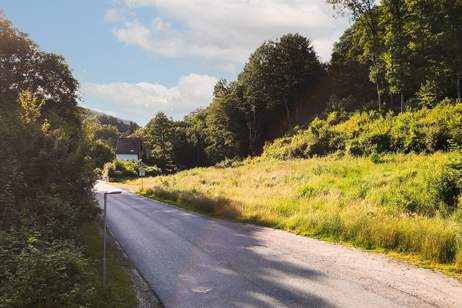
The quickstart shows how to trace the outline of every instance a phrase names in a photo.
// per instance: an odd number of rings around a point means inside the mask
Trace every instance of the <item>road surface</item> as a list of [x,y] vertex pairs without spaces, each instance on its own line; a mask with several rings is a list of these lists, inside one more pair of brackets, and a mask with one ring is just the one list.
[[[462,307],[462,283],[439,273],[419,268],[392,260],[382,255],[366,253],[353,248],[344,247],[274,229],[212,219],[140,197],[127,191],[120,195],[108,195],[108,226],[115,238],[150,286],[158,295],[166,307],[436,307]],[[102,201],[102,191],[115,189],[100,181],[96,187],[98,201]]]

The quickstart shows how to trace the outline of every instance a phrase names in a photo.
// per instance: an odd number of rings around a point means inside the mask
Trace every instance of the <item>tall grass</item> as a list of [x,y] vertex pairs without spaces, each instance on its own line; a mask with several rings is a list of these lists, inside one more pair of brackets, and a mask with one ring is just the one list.
[[[284,229],[300,234],[346,242],[369,249],[383,249],[400,253],[411,254],[429,262],[451,265],[454,272],[462,273],[462,209],[457,201],[445,200],[444,195],[452,186],[444,179],[447,175],[447,164],[456,157],[456,153],[436,153],[431,155],[401,154],[381,156],[379,163],[368,158],[339,157],[333,156],[303,160],[282,161],[254,159],[241,166],[232,168],[197,168],[173,175],[144,179],[145,196],[172,202],[184,207],[217,217],[226,218]],[[136,180],[128,184],[139,184]]]
[[130,276],[128,272],[128,266],[119,253],[113,245],[108,245],[107,262],[107,273],[108,277],[107,286],[104,290],[101,284],[101,274],[103,250],[102,247],[102,237],[100,228],[94,223],[89,223],[82,226],[80,237],[81,243],[85,248],[87,256],[93,261],[91,266],[93,279],[92,283],[95,290],[95,295],[92,301],[92,306],[97,307],[137,307],[137,299]]

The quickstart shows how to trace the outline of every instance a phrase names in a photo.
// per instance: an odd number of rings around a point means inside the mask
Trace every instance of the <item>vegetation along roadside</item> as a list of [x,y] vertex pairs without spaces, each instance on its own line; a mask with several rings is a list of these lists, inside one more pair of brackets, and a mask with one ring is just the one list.
[[[227,167],[219,166],[187,170],[174,175],[153,177],[144,179],[144,190],[139,191],[142,195],[215,217],[279,228],[299,234],[320,238],[390,254],[425,267],[437,269],[462,279],[462,209],[460,205],[461,186],[458,165],[460,154],[456,152],[437,152],[432,154],[387,154],[358,157],[338,153],[309,159],[279,160],[265,157],[252,159],[242,162],[229,162]],[[140,187],[140,179],[124,182]]]
[[0,307],[135,307],[136,301],[128,275],[111,253],[109,259],[109,274],[112,278],[107,289],[102,289],[99,275],[101,242],[96,226],[99,211],[96,205],[93,189],[95,178],[95,143],[82,122],[80,110],[77,106],[78,92],[78,82],[61,56],[43,51],[23,33],[16,29],[0,12],[0,136],[0,176]]

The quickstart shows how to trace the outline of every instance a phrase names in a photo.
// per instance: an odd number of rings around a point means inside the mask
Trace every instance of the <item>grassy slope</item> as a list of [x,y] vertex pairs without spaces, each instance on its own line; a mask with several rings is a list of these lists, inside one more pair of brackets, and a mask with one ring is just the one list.
[[81,232],[82,243],[86,248],[87,255],[92,261],[93,274],[94,280],[92,283],[96,290],[96,295],[93,302],[94,307],[126,307],[128,308],[137,307],[137,301],[130,277],[122,263],[124,262],[118,254],[120,253],[108,244],[107,273],[108,280],[107,289],[103,289],[101,285],[102,252],[102,236],[100,233],[100,228],[95,222],[84,226]]
[[[437,153],[432,155],[386,155],[382,163],[375,163],[367,158],[338,158],[331,156],[306,160],[276,161],[254,160],[242,166],[231,168],[201,168],[185,171],[174,175],[144,179],[144,194],[149,197],[170,202],[183,207],[217,217],[259,224],[283,229],[300,234],[331,240],[365,248],[388,252],[427,267],[437,268],[460,277],[462,273],[462,225],[457,217],[428,217],[404,214],[403,209],[410,201],[424,203],[430,199],[426,184],[434,171],[442,168],[454,154]],[[139,186],[140,180],[126,182]]]

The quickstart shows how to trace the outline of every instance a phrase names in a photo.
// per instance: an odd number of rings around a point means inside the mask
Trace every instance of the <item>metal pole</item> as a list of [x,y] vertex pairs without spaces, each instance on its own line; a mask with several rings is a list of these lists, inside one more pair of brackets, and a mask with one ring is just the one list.
[[107,195],[108,194],[104,193],[104,224],[103,243],[103,261],[102,280],[102,285],[104,289],[106,286],[107,277],[106,258],[106,241],[107,225],[106,221],[107,203]]

